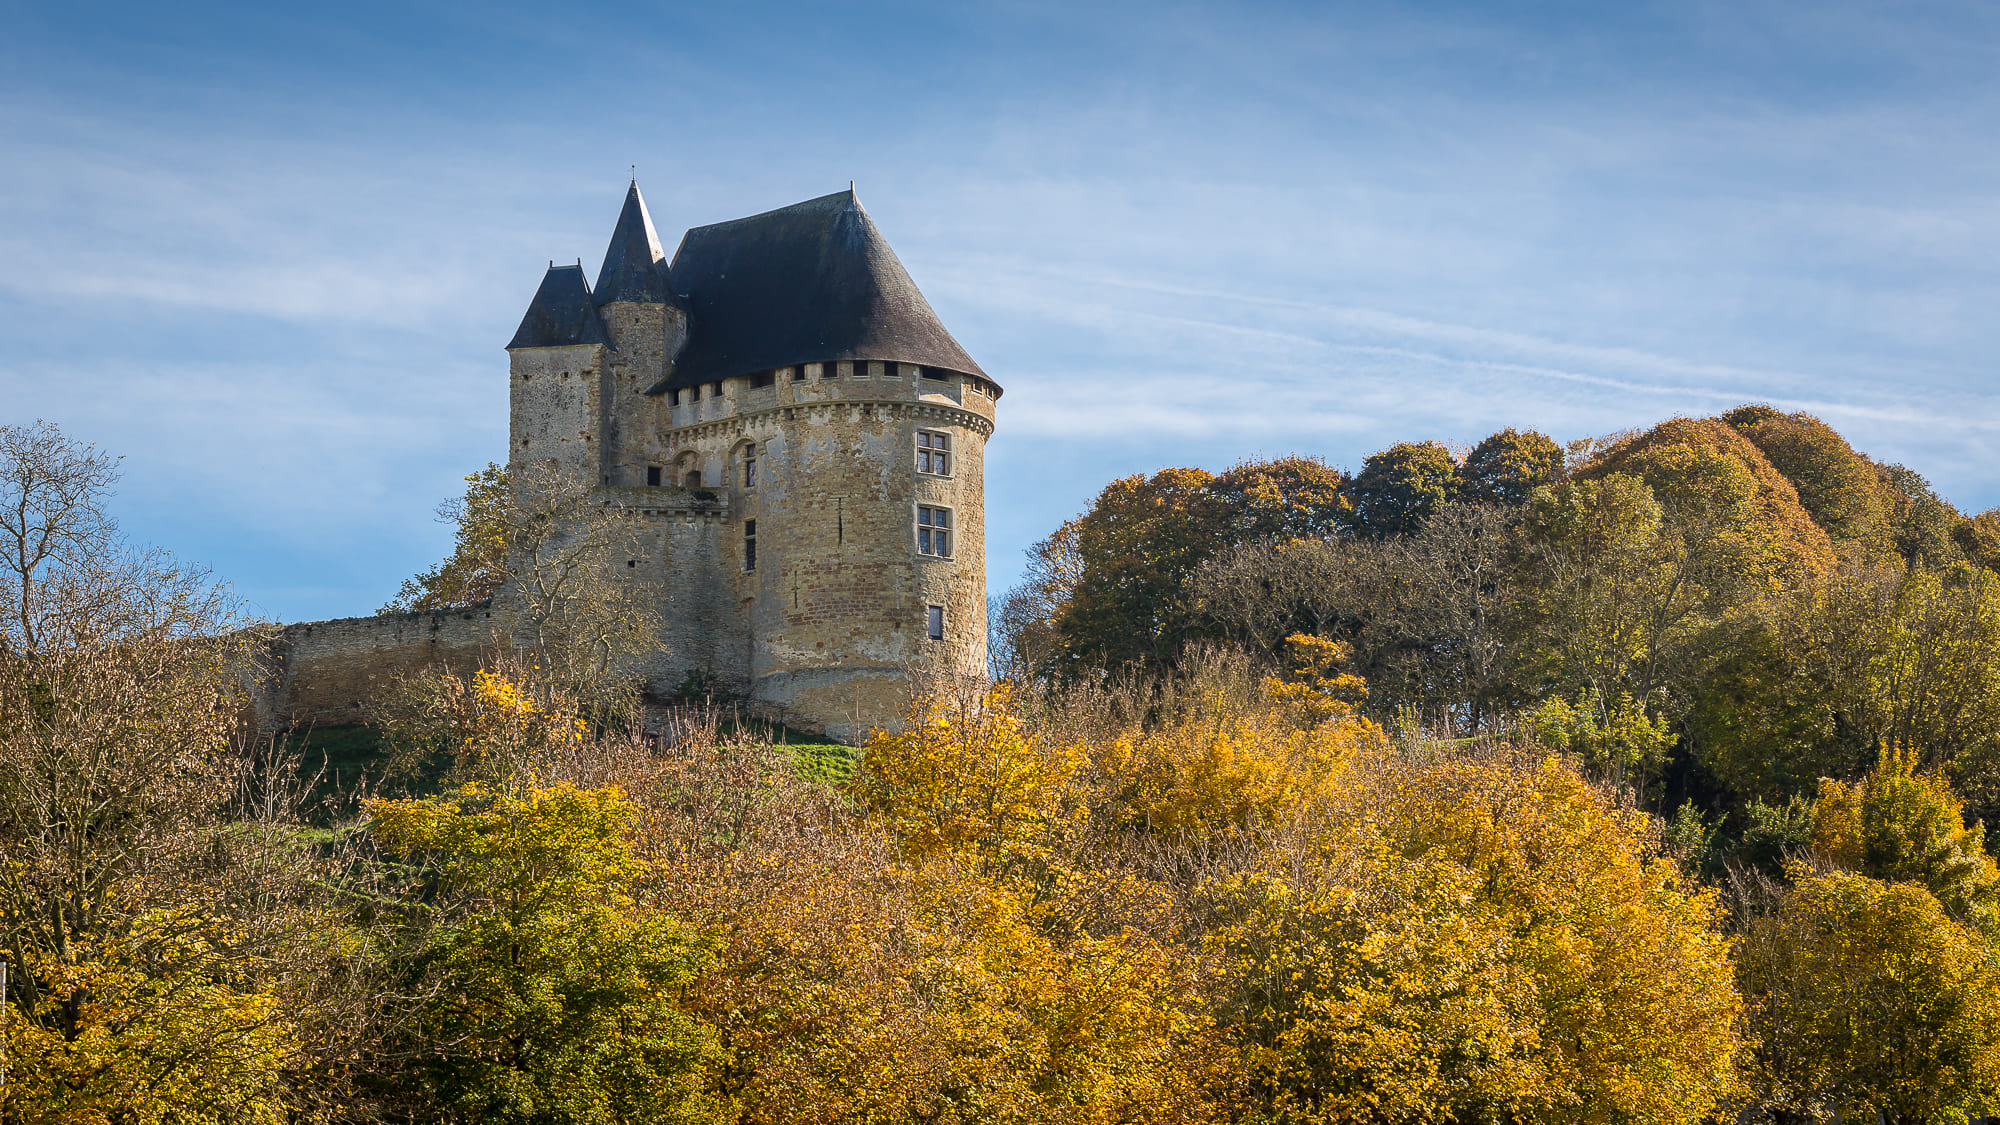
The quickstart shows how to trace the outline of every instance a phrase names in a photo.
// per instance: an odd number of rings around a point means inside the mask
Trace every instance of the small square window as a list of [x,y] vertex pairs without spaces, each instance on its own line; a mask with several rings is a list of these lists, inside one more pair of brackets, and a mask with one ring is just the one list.
[[927,630],[929,638],[935,640],[942,640],[944,636],[944,606],[930,605],[927,609]]
[[839,377],[839,365],[835,362],[826,362],[820,365],[822,379],[833,379]]
[[775,379],[775,372],[767,371],[753,374],[750,379],[750,383],[753,388],[763,388],[773,386]]
[[653,466],[648,466],[646,472],[646,484],[649,486],[659,486],[662,481],[662,467],[655,465]]

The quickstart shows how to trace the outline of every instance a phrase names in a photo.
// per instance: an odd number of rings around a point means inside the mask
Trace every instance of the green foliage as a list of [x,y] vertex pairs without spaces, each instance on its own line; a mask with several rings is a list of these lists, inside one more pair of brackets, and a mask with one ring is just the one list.
[[1438,442],[1400,443],[1369,457],[1348,488],[1352,506],[1351,525],[1358,534],[1374,537],[1409,534],[1419,529],[1434,510],[1456,498],[1460,491],[1458,468],[1450,451]]
[[1744,808],[1748,823],[1742,833],[1736,850],[1738,858],[1766,872],[1777,873],[1788,862],[1812,844],[1815,803],[1804,795],[1794,794],[1775,806],[1753,797]]
[[1812,823],[1812,843],[1822,857],[1877,879],[1923,884],[1954,919],[1992,934],[2000,931],[2000,871],[1984,850],[1982,825],[1966,826],[1961,800],[1941,778],[1916,774],[1916,754],[1891,745],[1884,748],[1878,766],[1856,785],[1824,778]]
[[1957,511],[1936,494],[1923,476],[1899,463],[1877,467],[1878,475],[1891,498],[1891,539],[1896,550],[1909,564],[1936,569],[1948,566],[1964,557],[1952,534],[1962,520]]
[[1518,431],[1510,427],[1489,436],[1473,448],[1459,472],[1463,497],[1470,502],[1500,504],[1512,506],[1524,504],[1536,489],[1556,482],[1563,476],[1565,462],[1564,451],[1552,439],[1536,431]]
[[396,596],[382,608],[381,613],[425,612],[469,608],[490,600],[505,580],[508,548],[507,479],[505,468],[490,462],[485,468],[463,478],[467,486],[462,497],[447,502],[438,509],[439,520],[455,524],[455,545],[451,557],[404,583]]
[[369,829],[387,853],[408,865],[419,886],[410,916],[419,933],[409,987],[421,1000],[398,1036],[409,1060],[396,1092],[428,1120],[525,1123],[698,1122],[714,1120],[724,1108],[702,1090],[704,1069],[716,1056],[715,1036],[677,1006],[676,996],[712,964],[712,952],[686,925],[634,898],[648,871],[632,845],[637,809],[616,789],[585,791],[562,785],[518,798],[466,788],[444,799],[374,802]]
[[1620,778],[1631,777],[1641,779],[1662,767],[1677,738],[1663,718],[1649,716],[1644,706],[1627,692],[1609,705],[1593,690],[1585,690],[1571,704],[1555,696],[1523,714],[1522,721],[1539,744],[1575,755],[1595,768]]
[[1887,531],[1895,499],[1883,485],[1872,462],[1855,451],[1833,429],[1809,413],[1782,414],[1770,409],[1745,407],[1722,416],[1762,451],[1773,467],[1792,483],[1804,508],[1835,543],[1856,543],[1874,550],[1888,547]]
[[1920,884],[1890,884],[1854,874],[1812,875],[1799,868],[1797,886],[1782,895],[1775,911],[1752,920],[1738,946],[1738,978],[1749,1008],[1748,1030],[1753,1043],[1748,1068],[1758,1109],[1780,1120],[1879,1119],[1895,1125],[1959,1119],[1959,1114],[1983,1112],[2000,1088],[2000,972],[1991,949],[1979,933],[1951,918]]

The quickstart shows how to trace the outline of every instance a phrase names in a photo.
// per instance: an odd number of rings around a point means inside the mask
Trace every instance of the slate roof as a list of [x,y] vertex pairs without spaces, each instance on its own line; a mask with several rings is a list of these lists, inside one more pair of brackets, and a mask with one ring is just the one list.
[[669,268],[669,276],[689,314],[689,338],[669,377],[648,393],[677,389],[736,375],[811,362],[850,360],[882,360],[924,365],[989,378],[944,327],[850,189],[750,217],[688,230]]
[[595,303],[599,306],[616,301],[656,303],[678,303],[678,298],[669,282],[664,252],[635,180],[629,188],[593,291]]
[[548,271],[507,349],[601,343],[609,342],[580,265],[552,266]]

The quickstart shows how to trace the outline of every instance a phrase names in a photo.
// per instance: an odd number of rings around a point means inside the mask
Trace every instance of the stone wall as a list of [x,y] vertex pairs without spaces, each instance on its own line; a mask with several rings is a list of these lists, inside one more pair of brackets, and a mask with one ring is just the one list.
[[481,652],[493,649],[495,622],[490,607],[460,611],[382,615],[287,625],[273,634],[251,696],[258,728],[265,734],[301,727],[365,721],[366,705],[398,677],[434,668],[447,668],[467,675],[477,666]]

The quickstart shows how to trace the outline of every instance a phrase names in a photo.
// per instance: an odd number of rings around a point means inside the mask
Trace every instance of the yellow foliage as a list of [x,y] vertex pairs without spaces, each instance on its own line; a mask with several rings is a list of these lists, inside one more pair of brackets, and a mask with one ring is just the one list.
[[902,732],[877,732],[867,741],[853,784],[856,794],[879,809],[912,855],[980,855],[1005,860],[1040,854],[1047,837],[1062,830],[1077,810],[1076,782],[1087,760],[1086,748],[1051,744],[1029,737],[1011,706],[1010,688],[1000,683],[976,701],[934,696],[912,708]]
[[1286,651],[1292,666],[1284,677],[1265,678],[1262,685],[1267,698],[1283,707],[1296,710],[1308,722],[1354,719],[1355,705],[1367,696],[1366,684],[1360,676],[1337,670],[1351,659],[1351,646],[1343,642],[1305,634],[1295,634],[1286,638]]
[[1675,864],[1651,853],[1643,816],[1614,808],[1562,764],[1446,756],[1423,762],[1384,752],[1343,772],[1346,807],[1322,822],[1307,866],[1280,853],[1263,870],[1220,884],[1213,890],[1227,923],[1210,939],[1224,959],[1229,986],[1226,1022],[1240,1028],[1250,1079],[1277,1118],[1296,1122],[1512,1120],[1690,1122],[1702,1120],[1734,1093],[1738,1002],[1713,900],[1683,891]]
[[1914,882],[1925,886],[1954,918],[1991,933],[2000,930],[2000,869],[1984,850],[1981,824],[1966,825],[1961,799],[1942,778],[1917,774],[1917,752],[1890,744],[1882,749],[1877,767],[1856,784],[1822,778],[1812,829],[1813,848],[1826,860],[1873,877],[1895,882]]
[[1919,885],[1889,884],[1847,872],[1818,876],[1794,867],[1795,887],[1772,914],[1754,920],[1740,943],[1739,966],[1755,1051],[1750,1061],[1762,1108],[1777,1118],[1909,1122],[1952,1120],[1990,1110],[2000,1087],[2000,972],[1989,944],[1978,932],[1949,918],[1934,897]]
[[1382,745],[1380,726],[1357,715],[1353,705],[1367,694],[1360,677],[1338,671],[1350,651],[1345,643],[1299,634],[1287,640],[1294,667],[1285,675],[1261,680],[1262,705],[1238,703],[1221,691],[1209,691],[1152,728],[1129,732],[1098,748],[1094,758],[1095,806],[1109,820],[1160,831],[1201,836],[1276,823],[1311,805],[1343,762],[1358,749]]
[[242,980],[242,965],[232,965],[228,938],[192,911],[161,911],[139,918],[131,932],[61,964],[14,966],[14,972],[33,971],[46,982],[41,1009],[78,1008],[74,1036],[69,1037],[33,1012],[8,1011],[8,1083],[0,1092],[5,1121],[29,1125],[273,1125],[287,1120],[289,1070],[302,1055],[296,1031],[271,991]]

